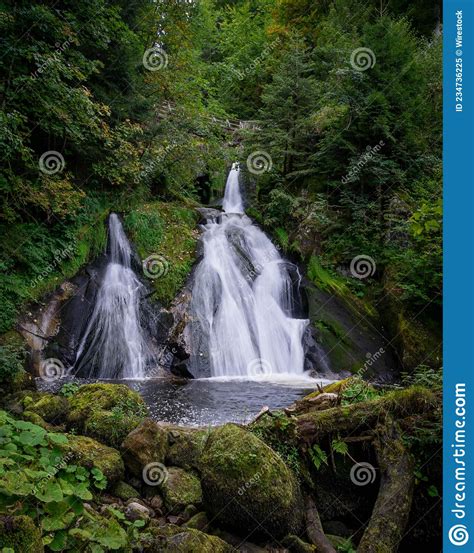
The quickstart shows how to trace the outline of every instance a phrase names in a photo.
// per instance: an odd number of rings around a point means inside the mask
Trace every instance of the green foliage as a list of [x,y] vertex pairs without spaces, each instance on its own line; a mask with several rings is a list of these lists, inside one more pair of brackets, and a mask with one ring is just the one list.
[[126,534],[116,521],[100,518],[84,508],[84,503],[93,499],[93,492],[105,489],[107,482],[101,471],[95,468],[89,469],[73,464],[68,464],[69,458],[63,452],[68,443],[68,438],[65,434],[52,433],[32,423],[14,419],[5,412],[0,410],[0,513],[11,514],[25,514],[38,521],[43,537],[43,542],[53,551],[71,550],[76,552],[84,540],[88,543],[97,543],[100,547],[90,551],[101,551],[114,550],[126,545],[127,541]]
[[295,432],[294,422],[282,411],[274,411],[270,417],[266,417],[265,424],[255,426],[250,429],[253,433],[265,442],[276,452],[280,455],[289,468],[291,468],[297,477],[300,477],[301,469],[301,461],[298,447],[293,443],[293,439]]
[[146,204],[127,214],[124,219],[125,227],[131,239],[137,247],[140,257],[144,260],[150,256],[159,256],[161,265],[160,276],[151,280],[153,286],[156,292],[156,299],[167,304],[173,299],[179,290],[184,284],[195,258],[194,254],[198,235],[195,228],[197,219],[196,214],[191,208],[181,207],[175,203],[152,202]]
[[317,471],[323,464],[326,465],[328,464],[328,458],[326,452],[322,450],[319,444],[314,444],[309,450],[310,457]]
[[23,369],[26,355],[25,347],[15,344],[7,343],[0,346],[0,382],[10,381]]
[[359,375],[355,375],[349,380],[347,385],[342,389],[342,405],[347,405],[371,400],[376,398],[383,394],[383,390],[379,390],[366,381]]
[[442,390],[443,384],[443,374],[441,369],[434,369],[425,365],[420,365],[411,373],[402,373],[402,379],[403,385],[407,387],[412,386],[422,386],[432,390],[436,390],[438,391]]
[[60,395],[65,397],[68,398],[73,396],[78,391],[80,387],[77,383],[73,382],[70,382],[66,383],[60,388],[59,393]]

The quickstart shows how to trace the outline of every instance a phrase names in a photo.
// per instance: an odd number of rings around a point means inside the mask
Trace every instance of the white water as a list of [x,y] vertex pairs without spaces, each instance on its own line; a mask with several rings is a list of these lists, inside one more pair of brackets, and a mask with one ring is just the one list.
[[105,379],[114,378],[143,378],[146,367],[152,356],[140,323],[140,297],[147,292],[131,268],[131,248],[117,214],[111,214],[109,220],[109,262],[98,291],[94,309],[79,346],[73,371],[86,378],[97,377]]
[[[239,168],[234,165],[228,177],[223,205],[226,215],[206,222],[203,238],[204,246],[204,256],[196,272],[191,307],[193,318],[199,322],[199,329],[192,330],[201,335],[195,341],[207,340],[211,377],[257,377],[288,374],[304,376],[304,354],[302,339],[309,320],[292,318],[292,310],[294,302],[289,264],[282,259],[278,251],[266,235],[243,214],[243,204],[239,186]],[[201,361],[196,352],[191,360],[191,367],[197,368]]]

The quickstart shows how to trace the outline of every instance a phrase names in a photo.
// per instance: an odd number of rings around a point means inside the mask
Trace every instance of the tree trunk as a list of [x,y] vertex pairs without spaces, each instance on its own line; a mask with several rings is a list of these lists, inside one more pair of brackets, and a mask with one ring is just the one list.
[[405,447],[400,436],[400,429],[393,420],[389,419],[386,425],[377,429],[374,446],[381,475],[380,490],[369,523],[363,535],[357,551],[359,553],[396,553],[405,530],[411,508],[414,486],[414,462],[412,457]]

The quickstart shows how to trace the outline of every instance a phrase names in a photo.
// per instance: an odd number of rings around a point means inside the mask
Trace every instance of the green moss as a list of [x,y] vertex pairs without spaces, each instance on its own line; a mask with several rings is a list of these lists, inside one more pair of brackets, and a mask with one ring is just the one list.
[[139,492],[134,488],[130,485],[122,481],[118,481],[115,485],[112,490],[112,494],[117,497],[124,501],[128,501],[130,499],[139,498],[140,496]]
[[127,436],[122,445],[121,448],[126,467],[135,477],[142,478],[142,470],[150,463],[164,463],[168,442],[168,432],[151,419],[145,419],[140,425]]
[[207,516],[204,511],[199,512],[189,519],[189,521],[184,524],[184,527],[189,528],[205,531],[208,527],[209,523]]
[[42,553],[44,549],[40,532],[33,520],[28,516],[23,515],[19,516],[0,516],[0,548],[11,548],[16,553]]
[[347,280],[340,276],[325,269],[321,264],[318,257],[312,255],[308,264],[307,275],[319,289],[336,295],[343,300],[344,300],[348,307],[352,309],[355,314],[364,313],[372,317],[377,315],[376,309],[367,301],[363,300],[354,294],[347,284]]
[[167,477],[160,487],[164,500],[165,505],[168,511],[177,514],[184,510],[187,505],[194,505],[199,506],[202,502],[202,493],[201,484],[198,478],[193,474],[176,467],[169,467],[167,473]]
[[88,436],[95,438],[101,442],[116,448],[120,447],[127,435],[133,430],[140,425],[145,417],[114,411],[99,410],[92,413],[90,417],[86,420],[84,428],[84,433]]
[[197,430],[185,429],[187,430],[181,429],[172,429],[169,434],[169,445],[166,456],[166,463],[171,466],[176,466],[186,470],[199,469],[200,465],[200,459],[207,439],[210,433],[206,430]]
[[198,220],[197,213],[192,209],[181,207],[175,204],[160,202],[146,203],[125,216],[124,223],[130,238],[135,245],[141,258],[145,259],[152,255],[162,256],[164,260],[162,264],[162,276],[151,280],[156,292],[156,298],[163,303],[169,304],[183,285],[195,260],[195,250],[198,234],[195,227]]
[[88,468],[98,468],[106,477],[109,484],[122,480],[124,476],[124,464],[118,451],[102,444],[91,438],[83,436],[68,435],[68,444],[64,447],[66,452],[71,454],[72,460],[81,466]]
[[143,538],[141,544],[145,553],[152,553],[158,551],[165,553],[232,553],[234,548],[216,536],[211,536],[195,529],[187,528],[171,525],[147,528],[147,532],[152,536]]
[[98,383],[83,385],[69,400],[71,409],[67,417],[68,423],[73,427],[81,431],[85,428],[87,420],[96,412],[100,410],[110,411],[115,408],[122,406],[127,406],[127,411],[128,415],[136,415],[140,416],[144,414],[145,403],[139,394],[123,384],[113,384]]
[[202,458],[202,481],[205,503],[207,508],[220,524],[238,532],[249,532],[253,530],[261,534],[266,532],[276,537],[299,531],[302,523],[302,501],[298,482],[291,471],[274,451],[253,434],[233,424],[227,424],[212,431],[205,448]]
[[50,394],[44,394],[38,401],[28,406],[28,411],[35,413],[43,418],[47,422],[60,424],[64,420],[69,410],[69,404],[67,399],[61,396]]

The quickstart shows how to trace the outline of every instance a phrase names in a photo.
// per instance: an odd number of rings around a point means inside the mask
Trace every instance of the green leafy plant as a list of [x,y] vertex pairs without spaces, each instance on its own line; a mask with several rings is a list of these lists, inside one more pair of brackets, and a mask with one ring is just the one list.
[[342,392],[342,405],[347,405],[360,402],[367,401],[377,398],[382,394],[382,391],[375,388],[369,383],[364,380],[361,376],[356,375],[350,379],[347,386],[345,386]]
[[314,444],[309,450],[310,457],[313,463],[318,471],[322,465],[328,465],[328,458],[326,452],[322,450],[319,444]]
[[59,394],[67,398],[72,397],[78,391],[80,387],[77,383],[73,382],[68,382],[63,385],[59,391]]
[[84,507],[84,503],[93,499],[93,492],[105,489],[107,482],[102,472],[96,468],[90,469],[71,463],[71,456],[67,451],[68,439],[66,435],[50,432],[30,422],[14,419],[4,411],[0,411],[0,513],[6,514],[27,515],[36,520],[43,536],[43,542],[51,551],[77,550],[82,539],[96,544],[97,547],[89,549],[95,553],[115,549],[126,545],[126,534],[116,521],[104,519]]

